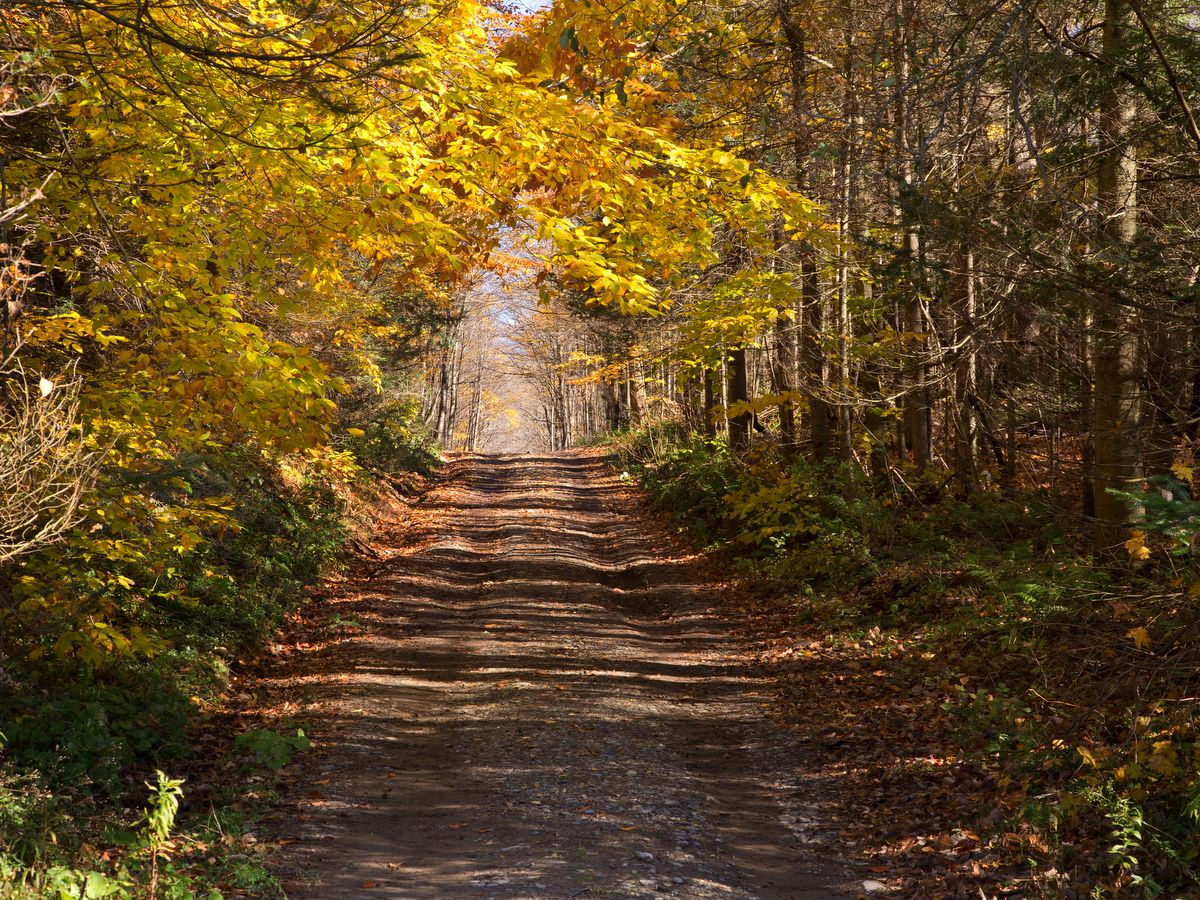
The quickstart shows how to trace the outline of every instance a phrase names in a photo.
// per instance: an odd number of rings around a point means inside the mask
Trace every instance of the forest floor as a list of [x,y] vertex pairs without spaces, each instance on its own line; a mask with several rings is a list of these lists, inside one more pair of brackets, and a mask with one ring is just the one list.
[[884,888],[860,875],[825,823],[837,789],[806,761],[802,730],[784,727],[766,712],[777,707],[779,686],[756,659],[754,640],[734,629],[728,576],[682,546],[596,451],[552,455],[458,455],[417,505],[376,539],[377,560],[339,583],[331,583],[318,603],[323,626],[279,651],[262,673],[266,691],[312,734],[316,747],[292,767],[279,866],[289,897],[604,897],[769,898],[846,897]]

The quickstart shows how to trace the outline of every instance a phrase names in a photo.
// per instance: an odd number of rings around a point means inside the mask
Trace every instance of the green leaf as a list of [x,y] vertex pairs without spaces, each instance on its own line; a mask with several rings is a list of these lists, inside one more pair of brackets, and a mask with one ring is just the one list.
[[89,900],[97,900],[117,895],[121,890],[121,886],[102,872],[89,872],[85,880],[83,896]]

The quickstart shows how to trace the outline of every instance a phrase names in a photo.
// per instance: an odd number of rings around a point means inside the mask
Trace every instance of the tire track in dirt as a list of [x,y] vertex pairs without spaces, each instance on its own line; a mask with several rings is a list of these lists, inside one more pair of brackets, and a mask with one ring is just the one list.
[[812,810],[797,787],[804,760],[794,744],[761,715],[772,686],[714,612],[699,568],[670,549],[654,523],[638,513],[629,491],[594,452],[548,455],[461,455],[425,502],[430,538],[417,546],[389,548],[395,555],[368,580],[332,599],[332,611],[363,626],[356,636],[325,647],[288,686],[311,695],[305,720],[326,751],[304,774],[318,788],[297,799],[283,873],[294,897],[495,898],[667,897],[686,898],[813,898],[847,896],[850,869],[831,857]]

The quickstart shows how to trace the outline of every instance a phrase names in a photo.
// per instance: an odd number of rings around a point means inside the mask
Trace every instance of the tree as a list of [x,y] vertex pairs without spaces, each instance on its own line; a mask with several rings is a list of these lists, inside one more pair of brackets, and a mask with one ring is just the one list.
[[1098,105],[1098,136],[1101,144],[1097,183],[1097,206],[1103,273],[1095,308],[1095,463],[1096,552],[1109,555],[1119,550],[1137,513],[1124,494],[1137,489],[1141,474],[1140,442],[1141,378],[1139,322],[1123,295],[1121,271],[1132,262],[1131,254],[1137,235],[1137,157],[1132,134],[1137,111],[1136,97],[1123,77],[1133,10],[1127,0],[1105,0],[1101,57],[1103,88]]

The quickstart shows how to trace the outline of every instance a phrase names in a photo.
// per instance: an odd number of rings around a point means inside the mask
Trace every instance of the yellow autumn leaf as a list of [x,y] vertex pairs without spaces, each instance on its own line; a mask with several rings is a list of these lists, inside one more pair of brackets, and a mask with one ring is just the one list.
[[1148,764],[1151,769],[1166,777],[1176,774],[1179,770],[1177,763],[1177,754],[1172,742],[1168,740],[1155,742],[1153,746],[1153,750],[1148,759]]
[[1127,631],[1125,635],[1134,641],[1136,648],[1144,650],[1149,649],[1151,642],[1151,638],[1148,630],[1144,627],[1140,626]]
[[1182,482],[1186,484],[1190,484],[1194,476],[1194,471],[1192,466],[1181,461],[1173,464],[1171,468],[1172,473]]
[[1145,543],[1145,532],[1141,530],[1136,529],[1131,532],[1130,538],[1124,542],[1124,546],[1132,559],[1139,560],[1144,560],[1149,558],[1150,554],[1150,550]]

